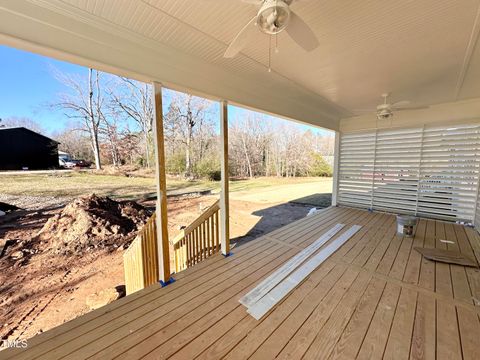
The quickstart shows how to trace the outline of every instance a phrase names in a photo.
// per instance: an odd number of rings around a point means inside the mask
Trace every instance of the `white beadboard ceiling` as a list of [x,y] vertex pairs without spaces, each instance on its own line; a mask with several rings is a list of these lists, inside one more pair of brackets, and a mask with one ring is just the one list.
[[[352,112],[358,108],[373,107],[379,102],[381,93],[391,91],[395,99],[409,99],[421,105],[428,105],[476,97],[480,97],[480,46],[477,46],[470,59],[466,59],[480,5],[480,0],[313,0],[294,3],[292,7],[313,29],[320,41],[320,47],[311,53],[304,52],[285,33],[278,36],[280,52],[273,57],[273,70]],[[256,6],[243,3],[239,0],[147,0],[143,1],[121,0],[64,0],[69,4],[132,30],[140,34],[240,72],[260,71],[253,63],[267,64],[269,37],[259,33],[256,39],[235,59],[223,59],[222,54],[233,37],[256,14]],[[474,42],[478,41],[478,30]]]
[[480,46],[478,42],[480,26],[480,0],[315,0],[294,2],[290,7],[310,25],[319,38],[320,46],[308,54],[283,33],[278,36],[279,53],[272,55],[273,76],[267,72],[269,38],[261,33],[234,59],[224,59],[222,55],[229,43],[240,29],[256,14],[256,6],[234,0],[29,0],[38,6],[61,5],[62,15],[76,18],[88,16],[89,22],[96,20],[110,24],[154,42],[193,56],[247,79],[254,79],[275,93],[290,90],[295,86],[305,90],[304,94],[297,89],[289,93],[299,101],[312,94],[325,101],[326,112],[333,117],[346,117],[356,114],[356,109],[373,108],[381,101],[380,93],[391,92],[393,101],[407,99],[418,105],[430,105],[480,97]]

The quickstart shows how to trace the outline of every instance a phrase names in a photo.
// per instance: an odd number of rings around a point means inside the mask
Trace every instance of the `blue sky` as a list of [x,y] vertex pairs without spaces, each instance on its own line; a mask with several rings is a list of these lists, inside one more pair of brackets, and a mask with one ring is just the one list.
[[86,71],[86,69],[79,66],[56,60],[31,53],[10,48],[4,46],[0,46],[0,57],[1,61],[0,72],[0,118],[6,118],[14,116],[31,118],[39,123],[44,128],[48,131],[58,130],[65,126],[65,117],[60,113],[50,111],[45,105],[53,100],[58,93],[62,91],[62,85],[57,82],[53,77],[50,71],[50,66],[52,65],[65,72],[77,72]]
[[[24,51],[0,45],[0,118],[19,117],[26,117],[34,120],[49,134],[61,130],[67,126],[70,120],[66,118],[61,112],[50,110],[46,104],[54,102],[58,94],[65,91],[64,86],[57,81],[52,74],[51,68],[55,68],[66,73],[86,74],[87,68]],[[234,107],[230,107],[229,111],[232,120],[251,113],[250,110]],[[322,133],[328,133],[324,130],[305,125],[300,125],[301,129]],[[285,121],[277,118],[262,115],[275,121]],[[167,98],[164,104],[168,104]]]

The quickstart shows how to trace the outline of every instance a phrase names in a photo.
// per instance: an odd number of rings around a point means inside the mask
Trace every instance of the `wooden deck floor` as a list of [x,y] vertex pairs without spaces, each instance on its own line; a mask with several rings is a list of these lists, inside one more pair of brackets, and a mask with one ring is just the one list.
[[[233,250],[234,255],[230,257],[215,256],[177,275],[177,281],[165,288],[153,286],[35,337],[30,339],[26,350],[0,351],[0,359],[57,359],[61,358],[124,359],[148,358],[203,359],[269,359],[277,357],[283,359],[350,359],[403,358],[478,359],[480,355],[480,270],[424,260],[412,247],[417,246],[455,249],[480,259],[480,238],[473,229],[454,224],[421,219],[414,239],[395,236],[395,216],[345,208],[331,208],[324,212],[298,221]],[[362,229],[317,269],[280,304],[260,321],[254,320],[237,300],[267,275],[337,223],[364,225]],[[454,243],[446,243],[439,240],[449,240]]]

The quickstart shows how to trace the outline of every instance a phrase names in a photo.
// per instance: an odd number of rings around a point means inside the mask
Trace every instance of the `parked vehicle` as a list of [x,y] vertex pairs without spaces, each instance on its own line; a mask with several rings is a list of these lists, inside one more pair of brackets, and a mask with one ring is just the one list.
[[59,157],[59,165],[63,168],[69,169],[76,168],[87,168],[91,166],[91,162],[81,159],[72,159],[69,157],[61,156],[63,157]]

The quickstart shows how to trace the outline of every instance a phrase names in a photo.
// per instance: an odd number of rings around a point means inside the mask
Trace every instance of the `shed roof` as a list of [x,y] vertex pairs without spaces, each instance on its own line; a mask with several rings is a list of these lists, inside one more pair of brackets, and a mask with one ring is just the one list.
[[59,142],[39,133],[24,127],[0,127],[0,132],[6,132],[21,133],[40,138],[47,142],[53,142],[59,144]]

